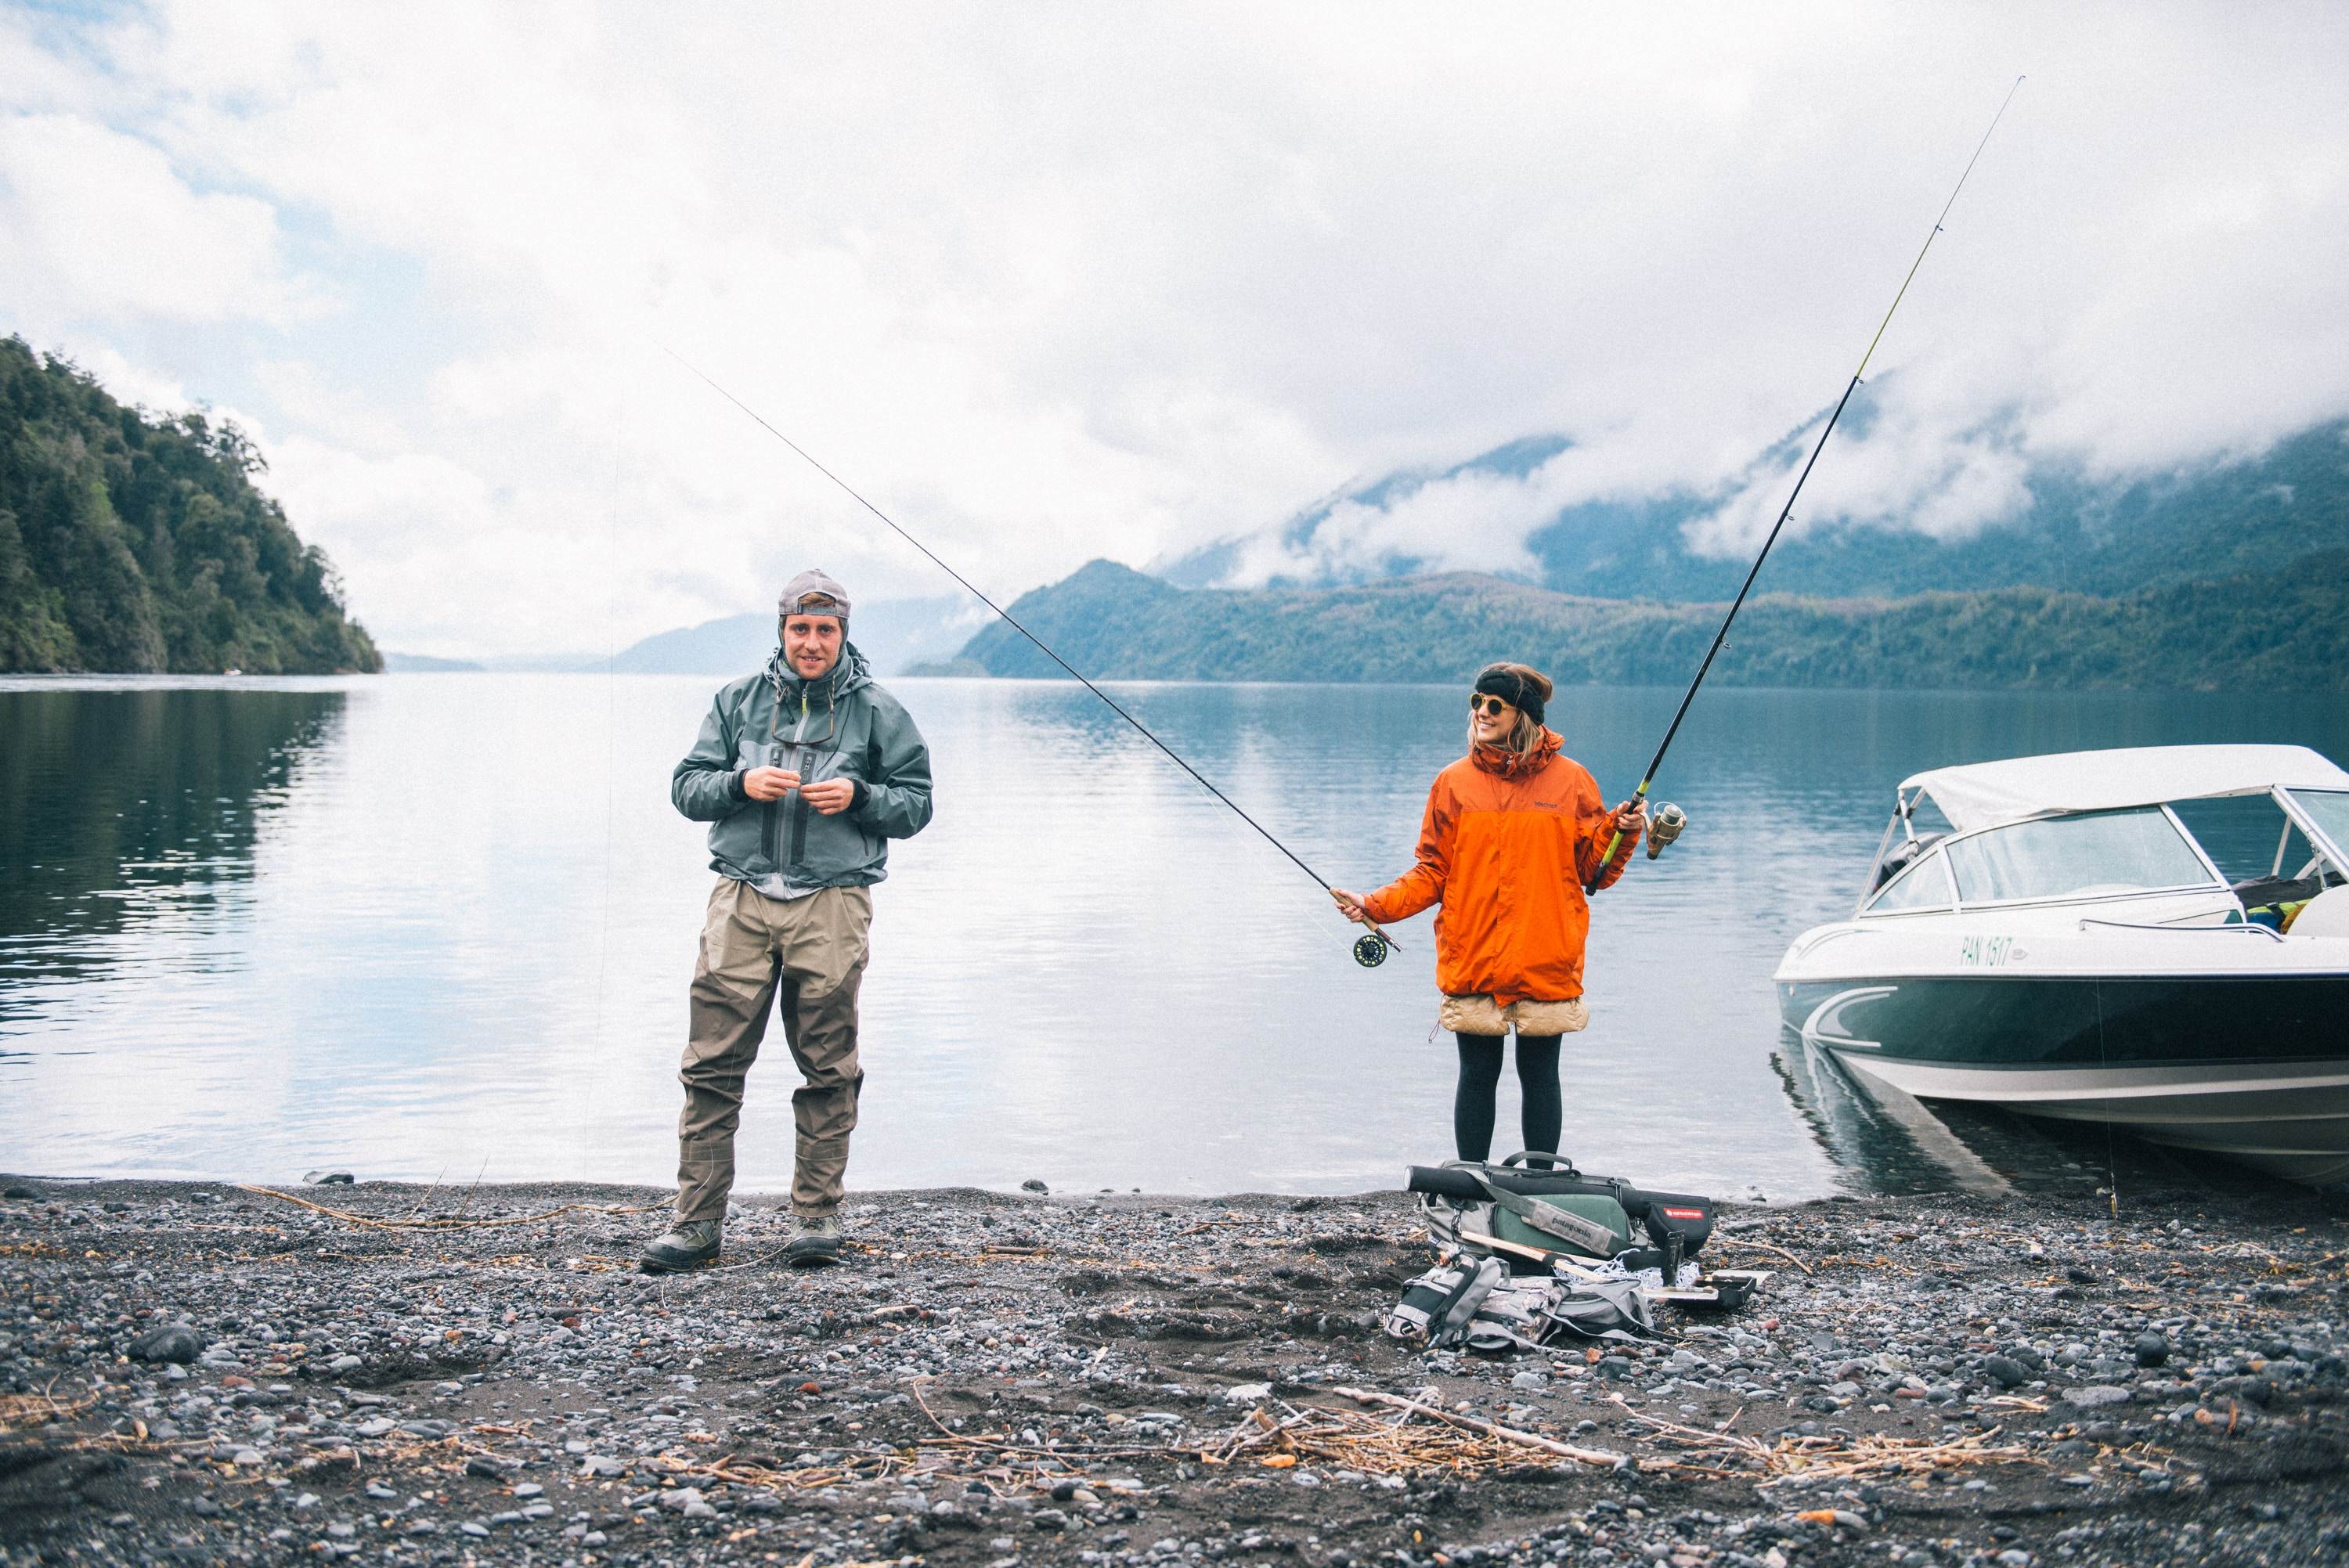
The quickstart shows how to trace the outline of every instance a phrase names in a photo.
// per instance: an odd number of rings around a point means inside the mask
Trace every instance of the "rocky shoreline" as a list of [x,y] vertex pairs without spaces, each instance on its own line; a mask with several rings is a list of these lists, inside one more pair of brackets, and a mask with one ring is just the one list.
[[1733,1208],[1706,1261],[1776,1271],[1758,1302],[1729,1316],[1666,1307],[1659,1344],[1599,1357],[1560,1345],[1506,1360],[1415,1351],[1381,1337],[1375,1320],[1429,1255],[1403,1197],[1180,1199],[931,1191],[857,1195],[843,1267],[792,1272],[776,1261],[788,1217],[762,1200],[743,1204],[719,1269],[657,1279],[629,1266],[663,1200],[652,1191],[535,1185],[460,1192],[381,1183],[261,1191],[215,1183],[5,1181],[0,1199],[0,1564],[387,1562],[399,1563],[971,1563],[1631,1564],[2305,1563],[2349,1553],[2342,1478],[2349,1392],[2349,1202],[2271,1185],[2030,1200],[1928,1196]]

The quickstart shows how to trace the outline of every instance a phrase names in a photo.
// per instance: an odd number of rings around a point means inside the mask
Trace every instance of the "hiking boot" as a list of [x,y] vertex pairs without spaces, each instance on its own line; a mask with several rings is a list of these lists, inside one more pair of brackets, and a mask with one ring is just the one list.
[[828,1213],[818,1216],[796,1215],[792,1236],[783,1250],[784,1260],[794,1265],[822,1265],[837,1262],[842,1251],[842,1230],[836,1214]]
[[719,1254],[723,1224],[717,1221],[680,1222],[646,1246],[639,1260],[644,1272],[653,1274],[686,1271],[714,1262]]

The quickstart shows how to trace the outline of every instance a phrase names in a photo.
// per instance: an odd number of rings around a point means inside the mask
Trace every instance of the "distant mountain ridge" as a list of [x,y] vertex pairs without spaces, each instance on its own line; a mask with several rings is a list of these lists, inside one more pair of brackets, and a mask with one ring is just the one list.
[[[777,618],[771,610],[761,610],[720,618],[647,636],[609,656],[575,653],[474,660],[443,658],[394,652],[387,656],[393,673],[439,673],[510,670],[539,673],[741,675],[762,667],[777,645]],[[852,618],[850,636],[880,675],[897,675],[915,664],[952,656],[986,612],[965,595],[877,601],[859,605]]]
[[[858,605],[851,617],[850,636],[880,675],[895,675],[915,663],[951,656],[985,610],[961,594],[907,600],[878,601]],[[771,609],[716,620],[642,639],[616,655],[611,667],[618,673],[738,675],[761,667],[777,646],[777,616]]]
[[[2098,480],[2075,465],[2042,464],[2028,475],[2029,502],[2018,515],[1950,541],[1885,524],[1832,525],[1790,535],[1772,552],[1764,583],[1771,591],[1805,594],[1882,596],[2026,586],[2106,595],[2199,578],[2277,571],[2310,551],[2349,545],[2349,419],[2308,428],[2248,461],[2196,464],[2164,473]],[[1752,478],[1781,470],[1804,444],[1800,433],[1757,455],[1731,485],[1702,491],[1682,488],[1583,502],[1563,509],[1527,536],[1543,587],[1602,598],[1696,601],[1731,597],[1749,561],[1696,554],[1682,532]],[[1326,498],[1260,535],[1237,536],[1163,563],[1154,573],[1185,588],[1223,585],[1255,538],[1307,549],[1342,504],[1382,507],[1430,485],[1465,476],[1522,479],[1574,445],[1562,434],[1524,438],[1443,469],[1401,470]],[[1395,552],[1332,575],[1276,580],[1276,585],[1322,586],[1419,573],[1427,560]],[[1864,430],[1869,415],[1863,392],[1846,424]]]
[[[2246,573],[2111,595],[2074,594],[2033,585],[1882,598],[1821,598],[1770,593],[1750,601],[1713,676],[1723,685],[1773,686],[2349,689],[2349,549],[2306,554],[2280,573]],[[1480,574],[1447,573],[1325,588],[1188,591],[1107,561],[1095,561],[1063,581],[1020,597],[1011,611],[1085,674],[1097,678],[1361,682],[1466,681],[1482,664],[1503,658],[1532,663],[1563,684],[1675,684],[1693,672],[1725,606],[1576,596]],[[944,672],[1047,678],[1062,673],[1008,624],[983,629]]]

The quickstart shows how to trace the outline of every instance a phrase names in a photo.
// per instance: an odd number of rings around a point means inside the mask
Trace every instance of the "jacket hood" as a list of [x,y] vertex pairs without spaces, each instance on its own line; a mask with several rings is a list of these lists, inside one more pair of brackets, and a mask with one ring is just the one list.
[[780,645],[771,655],[763,673],[780,702],[798,698],[804,688],[810,696],[829,687],[829,700],[834,702],[858,688],[874,684],[869,662],[852,642],[844,642],[841,657],[831,671],[812,683],[803,681],[787,665]]

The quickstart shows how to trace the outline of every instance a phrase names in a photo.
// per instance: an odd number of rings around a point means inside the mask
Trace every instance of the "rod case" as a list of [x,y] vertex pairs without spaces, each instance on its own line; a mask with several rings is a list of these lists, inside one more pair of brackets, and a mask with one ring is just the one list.
[[[1561,1156],[1530,1151],[1514,1155],[1499,1165],[1455,1162],[1438,1167],[1412,1166],[1407,1182],[1408,1191],[1464,1204],[1495,1202],[1503,1211],[1524,1214],[1509,1199],[1557,1202],[1575,1198],[1610,1200],[1645,1233],[1652,1252],[1671,1256],[1669,1267],[1661,1255],[1654,1262],[1626,1260],[1629,1265],[1665,1267],[1667,1279],[1672,1279],[1677,1264],[1694,1258],[1713,1233],[1715,1202],[1708,1197],[1638,1188],[1621,1178],[1586,1176]],[[1529,1160],[1551,1160],[1555,1168],[1547,1170],[1523,1163]],[[1589,1255],[1612,1256],[1616,1253],[1592,1252]]]

